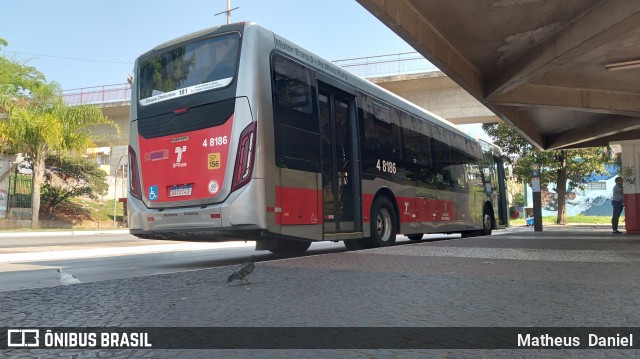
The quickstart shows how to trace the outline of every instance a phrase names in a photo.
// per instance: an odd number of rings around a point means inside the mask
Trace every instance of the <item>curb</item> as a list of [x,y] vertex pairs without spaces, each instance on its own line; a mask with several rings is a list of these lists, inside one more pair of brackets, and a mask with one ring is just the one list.
[[86,235],[115,234],[129,234],[129,230],[127,229],[125,230],[102,230],[84,231],[80,230],[64,231],[43,231],[41,232],[37,231],[27,232],[0,232],[0,238],[7,238],[30,237],[44,237],[48,236],[55,237],[63,236]]
[[101,247],[93,248],[58,250],[60,251],[35,251],[30,247],[31,251],[2,254],[0,254],[0,263],[27,263],[44,260],[58,260],[105,257],[116,256],[135,255],[153,253],[177,252],[186,251],[196,251],[214,249],[223,249],[241,247],[253,247],[253,243],[237,242],[186,242],[182,243],[177,243],[129,246],[121,247]]

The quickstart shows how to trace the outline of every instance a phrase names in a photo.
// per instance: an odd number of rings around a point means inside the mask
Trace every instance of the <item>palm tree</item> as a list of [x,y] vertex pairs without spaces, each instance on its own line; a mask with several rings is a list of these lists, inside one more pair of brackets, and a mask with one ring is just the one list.
[[69,106],[63,102],[59,86],[54,83],[46,83],[39,87],[32,90],[27,94],[17,96],[9,91],[3,91],[0,87],[0,112],[3,118],[0,122],[0,144],[3,152],[14,153],[23,153],[29,158],[32,164],[33,187],[32,204],[32,228],[37,228],[39,224],[38,214],[40,209],[40,188],[44,181],[45,169],[45,159],[52,154],[69,151],[78,152],[94,146],[91,136],[87,127],[93,125],[105,124],[118,126],[106,117],[98,107],[89,105]]

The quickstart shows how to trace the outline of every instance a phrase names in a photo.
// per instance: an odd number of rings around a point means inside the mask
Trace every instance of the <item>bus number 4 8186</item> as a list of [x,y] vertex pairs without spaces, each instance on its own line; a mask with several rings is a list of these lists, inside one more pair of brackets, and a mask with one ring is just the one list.
[[203,147],[225,145],[228,143],[228,139],[227,135],[222,137],[217,137],[206,139],[205,138],[202,144]]
[[378,170],[384,173],[396,174],[396,163],[394,162],[378,159],[377,164],[376,166]]

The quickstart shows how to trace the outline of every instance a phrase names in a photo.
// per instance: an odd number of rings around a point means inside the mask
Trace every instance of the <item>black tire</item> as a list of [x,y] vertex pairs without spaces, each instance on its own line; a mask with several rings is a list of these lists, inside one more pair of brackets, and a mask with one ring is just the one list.
[[489,208],[487,207],[486,206],[483,212],[483,228],[481,234],[481,235],[486,236],[488,236],[492,234],[493,224],[494,223],[493,216]]
[[412,235],[407,235],[408,238],[413,241],[418,241],[422,239],[423,235],[424,234],[410,234]]
[[347,250],[351,251],[365,249],[361,242],[361,239],[353,239],[349,240],[344,240],[343,243]]
[[474,230],[472,231],[467,231],[461,232],[461,238],[467,238],[472,237],[481,236],[483,232],[482,230]]
[[383,196],[379,196],[375,200],[372,206],[371,213],[371,236],[368,241],[371,247],[384,247],[393,245],[395,243],[397,230],[396,219],[396,214],[393,205],[387,197]]
[[296,254],[303,253],[310,247],[311,243],[310,241],[302,241],[290,240],[278,239],[278,244],[268,250],[273,253],[284,254]]
[[160,234],[138,234],[134,236],[138,237],[136,238],[151,240],[164,240],[169,238]]

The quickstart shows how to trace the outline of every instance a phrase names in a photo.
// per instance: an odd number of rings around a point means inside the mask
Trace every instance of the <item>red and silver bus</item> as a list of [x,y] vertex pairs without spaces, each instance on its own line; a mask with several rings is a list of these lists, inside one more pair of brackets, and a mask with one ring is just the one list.
[[233,239],[256,240],[256,249],[277,252],[304,252],[313,241],[342,241],[349,250],[392,245],[399,233],[417,241],[426,233],[490,234],[493,228],[507,225],[506,190],[500,152],[495,146],[473,139],[448,122],[367,81],[352,74],[256,24],[240,23],[211,28],[170,41],[140,56],[135,62],[130,121],[128,221],[131,234],[145,238],[220,241]]

